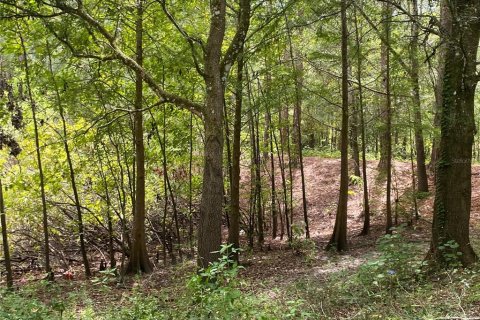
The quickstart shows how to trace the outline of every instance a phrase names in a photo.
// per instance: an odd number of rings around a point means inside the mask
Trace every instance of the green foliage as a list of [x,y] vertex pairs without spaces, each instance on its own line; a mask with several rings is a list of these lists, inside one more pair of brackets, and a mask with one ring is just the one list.
[[35,298],[26,296],[25,293],[21,294],[2,290],[0,293],[0,319],[11,320],[35,320],[50,319],[50,316],[57,316],[53,310],[49,310],[47,306]]
[[229,319],[246,319],[256,317],[259,315],[255,307],[255,300],[251,297],[241,292],[239,288],[239,283],[237,276],[242,267],[230,258],[230,254],[238,253],[238,249],[232,247],[232,245],[223,245],[219,252],[221,256],[218,261],[213,263],[207,269],[202,269],[188,281],[188,287],[191,293],[192,306],[188,313],[189,318]]
[[[146,295],[136,292],[122,299],[123,306],[119,308],[112,308],[103,313],[100,319],[110,320],[117,319],[121,320],[138,319],[147,320],[164,319],[168,319],[168,318],[163,309],[159,297]],[[99,318],[99,315],[93,314],[92,320]]]
[[450,240],[446,242],[445,242],[439,246],[438,245],[438,249],[441,253],[443,260],[445,261],[446,267],[451,268],[458,268],[462,267],[462,264],[460,258],[462,256],[462,252],[458,250],[459,246],[459,244],[454,240]]
[[290,300],[284,308],[276,304],[271,302],[265,297],[249,293],[242,291],[242,287],[247,286],[238,279],[238,274],[242,267],[229,258],[229,254],[239,252],[230,245],[223,245],[220,251],[221,256],[217,262],[211,264],[208,268],[200,270],[196,275],[192,276],[188,282],[189,294],[191,301],[184,318],[205,319],[295,319],[307,318],[308,314],[302,309],[303,301],[299,300]]
[[416,194],[417,199],[424,199],[428,198],[431,194],[430,192],[423,192],[417,191]]
[[92,280],[92,283],[96,285],[106,285],[111,284],[116,281],[117,277],[117,269],[115,268],[109,268],[107,269],[99,272],[101,276],[97,277]]
[[421,274],[422,267],[426,265],[426,262],[417,258],[418,246],[405,240],[402,234],[404,230],[404,226],[393,228],[393,233],[385,235],[379,239],[378,244],[379,256],[369,261],[359,268],[358,280],[367,286],[388,287],[399,285],[404,285],[417,280]]
[[361,186],[363,184],[363,180],[362,177],[354,175],[350,175],[349,178],[349,184],[355,186]]
[[305,238],[305,227],[303,223],[301,224],[292,224],[292,239],[291,246],[297,255],[298,254],[303,255],[306,263],[311,263],[315,261],[317,254],[317,248],[315,243],[313,239],[309,238],[309,239]]

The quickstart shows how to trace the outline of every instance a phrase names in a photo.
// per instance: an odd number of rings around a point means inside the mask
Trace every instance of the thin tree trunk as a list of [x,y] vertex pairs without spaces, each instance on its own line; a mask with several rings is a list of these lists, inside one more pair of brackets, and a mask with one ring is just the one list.
[[[294,72],[295,92],[294,117],[293,122],[293,128],[294,132],[292,136],[292,142],[294,149],[296,146],[296,151],[289,153],[289,157],[291,156],[290,162],[293,166],[299,162],[301,179],[302,199],[302,205],[305,228],[305,235],[307,239],[310,238],[310,234],[307,207],[306,191],[305,182],[304,165],[303,161],[302,146],[301,116],[302,116],[302,98],[303,78],[304,68],[302,59],[295,56],[299,55],[294,52],[291,36],[291,30],[289,26],[289,22],[286,14],[285,16],[290,54],[292,66],[292,71]],[[291,182],[293,189],[293,179]],[[291,199],[291,200],[293,204],[293,199]]]
[[[359,114],[358,105],[356,101],[356,93],[353,85],[349,84],[349,103],[352,107],[351,119],[350,124],[350,143],[352,155],[353,165],[353,174],[359,177],[361,176],[360,169],[360,153],[358,140]],[[349,77],[351,77],[352,72],[352,68],[350,64],[349,69]]]
[[258,111],[254,117],[252,125],[254,125],[255,131],[254,139],[255,159],[255,175],[257,199],[257,232],[258,230],[257,238],[259,246],[262,247],[264,242],[264,224],[263,213],[262,206],[263,208],[262,197],[262,190],[261,167],[261,157],[259,137],[259,128]]
[[362,82],[362,52],[360,44],[360,33],[357,19],[356,8],[355,7],[354,17],[355,31],[355,35],[357,51],[357,71],[358,93],[358,102],[359,106],[361,131],[362,153],[362,166],[363,188],[364,221],[363,227],[360,235],[368,235],[370,228],[370,208],[369,204],[368,183],[367,171],[366,150],[367,143],[366,138],[366,128],[364,116],[363,91]]
[[274,240],[277,236],[278,230],[278,216],[276,200],[276,189],[275,176],[276,178],[275,171],[274,151],[273,144],[273,132],[271,114],[268,108],[266,115],[266,125],[268,128],[270,138],[269,139],[270,161],[270,171],[271,171],[270,175],[271,181],[270,179],[271,187],[271,205],[272,227],[272,237]]
[[[180,228],[178,218],[178,213],[177,204],[173,190],[168,173],[168,166],[166,148],[166,109],[164,106],[163,113],[163,132],[161,137],[160,135],[157,123],[154,117],[152,112],[150,110],[150,115],[153,121],[155,133],[157,138],[159,142],[162,155],[162,163],[164,183],[164,193],[166,204],[168,204],[168,196],[170,196],[170,200],[172,204],[173,218],[175,225],[178,249],[180,261],[184,260],[183,259],[181,248],[181,243]],[[166,211],[167,205],[165,209]]]
[[[21,44],[23,52],[23,60],[24,62],[27,90],[32,112],[32,116],[34,125],[34,130],[36,153],[37,164],[39,172],[40,184],[40,193],[42,205],[42,223],[44,239],[45,272],[47,273],[47,278],[50,282],[54,280],[54,275],[50,263],[50,245],[49,241],[48,218],[45,190],[45,182],[41,157],[38,128],[38,124],[36,114],[36,106],[31,89],[30,76],[30,71],[28,63],[28,59],[24,42],[22,35],[20,35]],[[51,66],[51,60],[48,42],[47,45],[47,49],[49,56],[49,67],[54,82],[53,72]]]
[[106,212],[107,217],[108,235],[109,241],[108,245],[110,264],[110,268],[115,268],[116,264],[114,245],[113,223],[111,215],[111,200],[110,196],[109,187],[105,173],[103,171],[103,162],[99,154],[99,167],[100,175],[104,185],[105,191],[105,197],[107,209]]
[[[425,151],[422,124],[422,119],[420,95],[419,72],[418,49],[419,31],[418,22],[412,22],[411,30],[412,38],[410,43],[411,75],[413,93],[412,93],[414,112],[415,141],[416,151],[418,190],[420,192],[428,192],[428,179],[425,162]],[[416,18],[418,15],[418,7],[417,0],[412,0],[412,15]]]
[[390,112],[391,104],[391,99],[389,91],[390,80],[389,76],[390,52],[388,46],[390,42],[390,31],[391,9],[389,3],[382,3],[382,29],[384,41],[381,42],[381,62],[382,86],[385,93],[380,110],[380,117],[383,121],[383,126],[379,132],[380,156],[380,160],[378,166],[378,170],[383,174],[388,174],[389,164],[389,151],[391,144]]
[[[446,42],[442,39],[440,39],[440,43],[437,52],[438,52],[437,65],[438,65],[437,72],[437,81],[434,89],[435,91],[434,123],[434,125],[438,129],[441,125],[441,116],[443,101],[443,81],[445,70]],[[448,1],[446,0],[442,0],[440,3],[440,28],[441,34],[448,34],[451,30],[451,20],[452,18],[450,13]],[[436,179],[436,169],[437,161],[440,157],[440,137],[434,132],[431,155],[431,159],[429,164],[430,170],[434,172],[434,176]]]
[[[232,174],[230,188],[231,197],[230,218],[230,222],[228,238],[228,243],[233,245],[234,249],[238,249],[240,245],[239,241],[240,223],[240,167],[241,145],[242,112],[243,96],[243,68],[244,70],[243,49],[237,57],[237,71],[235,101],[234,128],[233,139],[232,166]],[[239,260],[238,251],[236,251],[232,258],[238,262]]]
[[7,278],[7,287],[12,289],[13,285],[13,275],[11,265],[10,253],[8,241],[8,236],[6,218],[4,200],[3,191],[3,187],[1,177],[0,179],[0,221],[2,232],[3,249],[4,255],[4,260]]
[[[136,73],[135,87],[134,120],[135,159],[136,170],[135,171],[135,193],[134,218],[132,232],[132,245],[129,260],[124,273],[130,274],[141,273],[149,273],[153,271],[153,266],[149,258],[146,245],[145,222],[145,156],[143,132],[143,111],[142,111],[143,87],[142,74],[138,71]],[[141,67],[143,63],[143,0],[137,0],[136,5],[136,20],[135,24],[136,42],[136,61]]]
[[80,249],[82,256],[85,272],[86,277],[90,277],[91,273],[86,250],[84,229],[83,220],[82,206],[81,205],[77,187],[75,173],[71,156],[70,149],[68,142],[68,136],[66,124],[66,121],[62,104],[59,101],[59,106],[63,129],[63,133],[64,147],[67,158],[68,167],[69,167],[71,185],[74,196],[75,205],[77,214],[77,224],[80,242]]
[[192,191],[193,193],[192,183],[193,185],[192,178],[193,156],[193,112],[190,115],[190,127],[189,150],[189,237],[190,253],[193,258],[195,253],[194,248],[194,226],[193,219],[194,221],[193,212],[193,196]]
[[[282,180],[284,197],[284,205],[285,225],[289,242],[291,242],[293,238],[292,232],[292,223],[290,211],[291,207],[289,203],[290,198],[289,196],[289,192],[291,189],[288,185],[286,176],[285,149],[285,144],[288,145],[289,135],[288,136],[287,131],[283,126],[285,125],[284,121],[288,124],[288,116],[285,120],[282,115],[283,110],[279,110],[279,115],[280,129],[284,131],[283,137],[280,142],[280,150],[279,154],[280,158],[279,160],[281,167]],[[280,133],[282,137],[282,132],[280,132]]]
[[[415,193],[416,187],[416,180],[414,162],[413,149],[412,145],[414,141],[413,142],[412,135],[412,131],[411,128],[409,132],[410,136],[410,145],[411,143],[410,154],[411,173],[412,185],[412,201],[414,205],[414,215],[416,220],[420,219],[419,218],[418,205],[417,201],[417,197]],[[408,224],[413,226],[413,219],[411,218]]]
[[293,229],[292,231],[294,218],[293,211],[293,170],[291,140],[290,126],[289,113],[288,107],[284,110],[286,111],[286,115],[285,119],[287,124],[286,133],[287,152],[288,160],[288,181],[289,179],[288,188],[289,193],[288,196],[288,201],[290,217],[290,234],[293,240]]
[[[280,140],[280,147],[278,146],[278,142],[275,134],[273,132],[273,136],[277,152],[278,161],[279,163],[282,183],[283,207],[283,214],[281,220],[281,231],[280,238],[282,241],[284,233],[284,229],[286,229],[289,241],[291,241],[290,226],[290,222],[289,217],[287,187],[285,171],[284,155],[283,147]],[[281,125],[281,117],[279,117],[280,127]],[[279,112],[279,116],[282,114]],[[280,134],[281,136],[281,131]]]
[[[391,233],[391,229],[393,225],[392,220],[391,195],[392,175],[392,135],[391,128],[392,114],[391,110],[390,65],[390,52],[388,49],[387,45],[382,43],[382,62],[384,78],[383,81],[385,93],[385,121],[386,128],[383,137],[385,161],[385,168],[387,176],[386,181],[386,233]],[[385,2],[382,9],[383,23],[383,32],[387,43],[390,43],[390,33],[391,5]]]
[[339,251],[343,251],[347,249],[347,220],[348,198],[348,128],[349,128],[348,121],[348,111],[349,107],[348,90],[348,48],[347,39],[348,35],[347,24],[347,0],[341,0],[341,22],[342,38],[341,45],[342,67],[342,119],[341,142],[341,169],[340,186],[339,199],[337,208],[336,219],[333,233],[327,247],[327,249],[334,247]]

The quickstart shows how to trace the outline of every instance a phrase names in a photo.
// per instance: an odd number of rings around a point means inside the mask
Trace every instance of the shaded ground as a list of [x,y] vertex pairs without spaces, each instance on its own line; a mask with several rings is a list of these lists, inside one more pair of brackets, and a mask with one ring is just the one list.
[[[255,253],[247,256],[244,261],[249,267],[242,273],[245,278],[253,280],[261,279],[273,283],[290,283],[302,277],[311,275],[321,278],[341,269],[355,269],[368,258],[368,253],[374,251],[377,239],[385,233],[385,206],[386,200],[385,181],[379,180],[377,168],[378,161],[368,161],[367,170],[372,221],[371,230],[369,236],[358,236],[363,226],[363,185],[351,185],[348,209],[348,234],[349,250],[345,253],[338,255],[326,252],[323,249],[328,242],[334,226],[340,178],[340,159],[323,159],[315,157],[306,157],[304,161],[307,201],[311,237],[315,242],[318,249],[314,261],[306,263],[304,257],[295,254],[287,245],[285,238],[283,240],[267,237],[264,250],[255,249]],[[414,213],[414,206],[411,191],[412,179],[410,162],[395,161],[392,176],[392,211],[397,211],[399,224],[406,223]],[[416,199],[421,220],[415,221],[413,227],[408,228],[407,236],[413,241],[423,243],[427,248],[430,237],[431,220],[433,201],[433,192],[422,199]],[[473,166],[473,179],[471,238],[474,244],[479,232],[478,224],[480,220],[480,166]],[[300,223],[304,220],[301,210],[301,181],[299,169],[294,171],[294,195],[295,213],[294,222]],[[434,189],[433,183],[430,179],[430,190]]]
[[[242,255],[242,264],[246,267],[241,272],[241,277],[248,285],[245,290],[264,293],[273,298],[286,292],[301,281],[328,282],[331,275],[342,270],[355,270],[367,260],[377,253],[375,249],[377,239],[385,233],[385,184],[378,178],[377,161],[368,161],[369,190],[371,202],[372,220],[371,233],[367,236],[358,237],[363,225],[363,197],[361,185],[351,185],[348,212],[348,233],[349,251],[339,254],[323,251],[333,229],[338,198],[340,161],[336,159],[322,159],[308,156],[305,160],[305,170],[307,202],[311,236],[315,246],[309,259],[288,247],[286,235],[283,240],[271,238],[268,230],[263,248],[256,247],[251,251],[245,251]],[[65,293],[74,292],[99,308],[118,303],[121,297],[127,297],[137,290],[147,295],[154,296],[167,303],[175,304],[176,292],[195,271],[195,266],[192,261],[172,267],[157,266],[154,273],[140,278],[128,278],[124,285],[117,285],[115,278],[108,279],[97,272],[93,281],[84,281],[80,266],[73,280],[58,279],[58,289]],[[392,209],[397,211],[399,224],[407,222],[414,213],[411,189],[411,165],[406,162],[395,162],[393,177]],[[408,238],[427,250],[430,235],[433,194],[417,201],[421,218],[408,228],[406,234]],[[480,241],[478,241],[480,214],[480,166],[473,166],[473,182],[471,235],[472,241],[478,253]],[[294,223],[302,223],[300,175],[296,169],[294,175]],[[40,279],[41,270],[16,279],[16,283],[20,285]],[[242,177],[243,187],[243,206],[248,209],[248,193],[249,187],[248,173]],[[51,303],[51,293],[39,291],[34,295],[47,303]],[[281,183],[279,179],[276,184],[281,188]],[[76,308],[82,309],[81,302]],[[432,180],[429,187],[433,189]],[[452,294],[446,291],[445,295]]]

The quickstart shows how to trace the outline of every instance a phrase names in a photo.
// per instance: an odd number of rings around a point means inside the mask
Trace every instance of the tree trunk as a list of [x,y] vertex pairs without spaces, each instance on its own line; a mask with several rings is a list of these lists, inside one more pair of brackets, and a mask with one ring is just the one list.
[[278,214],[276,200],[276,189],[275,176],[276,178],[275,169],[274,153],[273,142],[273,131],[274,129],[271,124],[272,123],[271,114],[270,110],[267,110],[266,117],[266,122],[268,126],[269,134],[270,138],[269,139],[270,161],[270,168],[271,174],[270,172],[271,195],[271,205],[272,227],[272,237],[274,240],[277,236],[278,224]]
[[13,275],[11,265],[10,253],[8,241],[8,236],[6,218],[4,201],[3,192],[3,187],[1,177],[0,180],[0,223],[2,231],[2,236],[5,266],[7,278],[7,287],[12,289],[13,285]]
[[[418,24],[416,21],[412,23],[411,30],[412,38],[410,44],[411,73],[412,91],[413,89],[412,95],[414,111],[415,144],[416,148],[417,176],[418,192],[428,192],[428,179],[425,162],[425,151],[422,124],[422,119],[420,95],[419,72],[418,50],[419,30]],[[416,18],[418,15],[418,7],[417,0],[412,0],[412,15]]]
[[257,221],[257,238],[260,249],[263,245],[264,241],[264,226],[263,207],[261,167],[261,156],[259,136],[260,134],[259,128],[258,111],[252,120],[253,120],[252,126],[254,126],[254,131],[255,133],[254,138],[255,162],[254,166],[255,170],[255,176],[257,200],[256,206],[257,212],[256,211]]
[[380,159],[378,167],[379,171],[383,174],[387,173],[389,166],[389,150],[391,147],[391,130],[389,122],[391,121],[390,117],[391,99],[389,91],[390,89],[390,79],[389,75],[390,53],[388,48],[390,41],[390,29],[391,9],[389,3],[382,3],[382,29],[384,41],[381,44],[381,61],[382,85],[383,90],[385,93],[381,108],[380,109],[380,117],[383,121],[382,127],[379,133],[380,151]]
[[[350,143],[352,155],[353,165],[353,171],[354,175],[359,177],[361,176],[360,169],[360,153],[358,140],[359,114],[358,105],[356,101],[356,93],[354,89],[353,85],[349,85],[349,105],[351,105],[353,110],[352,111],[350,125]],[[349,68],[349,77],[351,77],[352,70],[350,65]]]
[[204,164],[202,194],[202,198],[200,206],[200,219],[198,231],[198,266],[205,268],[212,262],[216,261],[219,257],[218,251],[222,242],[221,231],[221,225],[223,206],[223,146],[224,142],[223,129],[223,110],[224,94],[221,71],[221,52],[225,31],[225,22],[226,4],[225,0],[211,0],[210,5],[211,18],[209,34],[205,50],[205,70],[206,102],[204,116],[205,141],[204,152]]
[[[392,120],[390,82],[390,52],[386,44],[382,44],[382,63],[384,75],[383,81],[385,93],[385,121],[386,128],[383,137],[383,155],[386,157],[385,162],[385,168],[387,176],[386,181],[386,233],[391,233],[392,223],[391,195],[392,173],[392,139],[391,124]],[[382,10],[384,36],[388,45],[390,42],[390,29],[391,9],[391,5],[384,2]]]
[[[145,222],[145,155],[143,133],[143,113],[142,109],[143,89],[143,83],[141,73],[137,70],[135,83],[136,87],[134,108],[135,106],[134,118],[135,162],[136,166],[135,183],[135,197],[133,226],[131,235],[132,241],[129,260],[126,267],[125,272],[129,274],[144,273],[149,273],[153,271],[153,266],[149,258],[146,245]],[[143,0],[137,0],[136,5],[137,14],[135,26],[136,36],[136,61],[141,67],[143,63]]]
[[[21,43],[23,54],[25,70],[25,74],[27,89],[31,107],[34,126],[34,131],[36,152],[37,164],[39,172],[40,184],[40,193],[42,205],[42,223],[44,238],[45,272],[47,273],[47,278],[50,282],[54,280],[54,275],[51,268],[50,261],[50,246],[49,241],[48,218],[45,190],[45,182],[41,157],[38,128],[38,124],[36,114],[36,106],[31,89],[30,78],[30,73],[25,45],[22,37],[20,34]],[[55,81],[52,70],[51,57],[49,47],[47,42],[47,47],[49,63],[49,67],[54,83]],[[56,90],[56,91],[58,95],[58,90]]]
[[[302,106],[302,94],[304,71],[303,61],[298,52],[295,52],[292,41],[291,32],[286,14],[285,16],[289,46],[289,53],[291,58],[292,70],[294,74],[295,96],[293,123],[293,128],[292,143],[294,148],[293,152],[289,152],[291,157],[290,164],[296,166],[298,162],[300,167],[302,198],[302,206],[305,228],[305,235],[307,239],[310,238],[309,223],[308,218],[304,168],[302,149],[302,133],[301,128]],[[290,184],[294,184],[292,180]],[[290,202],[294,202],[292,198]],[[300,36],[302,36],[302,32],[301,32]]]
[[[445,72],[445,65],[446,43],[441,38],[438,50],[437,67],[437,82],[435,86],[435,95],[434,118],[434,126],[439,129],[441,125],[441,116],[443,101],[443,80]],[[452,24],[452,18],[447,0],[442,0],[440,3],[440,31],[444,34],[448,34],[451,32]],[[432,147],[430,165],[429,163],[430,170],[434,170],[434,176],[436,179],[436,169],[437,161],[440,156],[440,138],[438,134],[434,132]]]
[[[234,130],[233,137],[232,168],[232,177],[230,187],[231,198],[230,217],[230,222],[228,238],[228,243],[233,245],[234,248],[238,249],[240,245],[239,242],[240,220],[240,168],[241,146],[242,111],[243,95],[243,69],[244,65],[243,61],[243,49],[237,59],[237,78],[235,100]],[[232,256],[238,263],[238,251]]]
[[[113,223],[111,213],[111,200],[109,188],[105,172],[103,170],[103,161],[100,155],[98,154],[99,169],[99,173],[103,183],[104,187],[106,207],[107,224],[108,232],[108,246],[110,265],[111,269],[115,268],[116,264],[115,254],[114,247],[114,238]],[[104,150],[106,145],[102,144],[104,148]]]
[[190,114],[190,125],[189,148],[189,194],[188,198],[189,198],[188,204],[189,210],[189,229],[188,234],[189,238],[190,254],[193,259],[193,257],[195,252],[194,247],[194,224],[193,201],[193,183],[192,179],[193,157],[193,114]]
[[[447,265],[451,262],[448,257],[461,251],[459,258],[463,265],[467,266],[476,261],[477,257],[470,243],[469,234],[469,229],[471,202],[471,171],[472,147],[475,130],[474,113],[474,105],[475,91],[478,79],[476,72],[476,61],[480,32],[480,23],[478,19],[479,1],[457,0],[448,1],[448,8],[451,19],[447,19],[448,23],[442,34],[442,38],[445,43],[445,54],[442,96],[441,121],[440,156],[437,162],[436,173],[436,188],[432,231],[431,254],[432,260],[439,265]],[[445,245],[453,242],[457,244],[459,248],[450,248]]]
[[341,169],[340,186],[339,199],[337,208],[336,219],[333,233],[327,247],[327,249],[334,247],[339,251],[347,250],[347,217],[348,195],[348,146],[349,142],[348,135],[348,116],[349,103],[348,90],[348,47],[347,12],[346,14],[347,6],[346,0],[341,0],[341,24],[342,38],[341,45],[342,67],[342,119],[341,142]]
[[[285,170],[284,152],[283,148],[282,141],[280,141],[280,147],[278,146],[278,142],[275,134],[273,131],[273,136],[276,148],[279,166],[280,166],[280,171],[282,183],[283,207],[283,213],[281,216],[281,230],[280,239],[283,239],[284,229],[286,228],[288,240],[291,241],[290,224],[289,213],[288,198],[286,177]],[[281,117],[281,110],[279,113],[279,126],[281,129],[281,122],[282,124]],[[280,130],[280,137],[282,133]],[[282,140],[281,136],[279,140]]]
[[362,230],[360,235],[368,235],[370,228],[370,208],[369,204],[368,183],[367,171],[366,150],[366,129],[364,115],[363,93],[362,80],[362,53],[360,43],[360,35],[357,18],[356,8],[354,14],[355,34],[355,38],[357,50],[357,71],[358,93],[358,101],[360,116],[361,133],[362,151],[362,174],[363,182],[364,218],[364,222]]

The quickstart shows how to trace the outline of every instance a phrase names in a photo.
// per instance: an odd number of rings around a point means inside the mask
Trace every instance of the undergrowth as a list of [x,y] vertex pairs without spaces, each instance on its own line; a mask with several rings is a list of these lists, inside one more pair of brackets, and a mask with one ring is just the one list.
[[[250,293],[248,284],[238,278],[238,273],[242,268],[229,258],[228,252],[236,252],[230,246],[224,246],[220,251],[221,257],[218,261],[190,276],[186,284],[177,288],[173,292],[165,293],[161,290],[145,292],[136,286],[120,295],[100,304],[89,295],[87,288],[80,288],[77,292],[66,295],[60,287],[53,283],[43,282],[24,287],[20,290],[12,292],[0,291],[0,319],[11,320],[47,320],[68,319],[97,320],[129,320],[136,319],[140,320],[173,319],[308,319],[312,316],[304,311],[302,299],[286,299],[281,302],[273,301],[266,295]],[[91,286],[95,287],[97,293],[108,296],[108,290],[111,285],[113,272],[106,272],[91,281]]]
[[[228,254],[233,248],[226,246],[219,251],[222,257],[207,268],[189,276],[186,282],[168,290],[160,288],[148,289],[134,284],[130,289],[111,293],[110,289],[115,286],[113,272],[107,272],[92,280],[88,286],[82,286],[71,292],[59,284],[42,282],[26,286],[12,292],[0,291],[0,319],[12,320],[75,319],[89,320],[172,319],[427,319],[450,318],[460,319],[478,316],[480,312],[480,268],[463,269],[458,267],[427,274],[424,259],[425,248],[420,244],[408,242],[403,236],[403,228],[397,228],[392,234],[380,238],[377,244],[377,252],[368,257],[362,266],[317,276],[311,275],[283,287],[272,286],[261,289],[238,276],[242,268],[229,258]],[[310,246],[299,245],[298,250],[310,251]]]
[[425,249],[417,244],[407,242],[402,235],[403,229],[399,228],[391,235],[387,235],[379,239],[377,245],[378,255],[370,257],[365,263],[355,270],[344,270],[336,272],[321,280],[310,277],[297,281],[290,291],[296,298],[306,300],[305,304],[314,310],[317,315],[316,319],[448,319],[462,319],[480,315],[480,267],[468,269],[455,268],[432,273],[427,271],[427,264],[424,260]]

